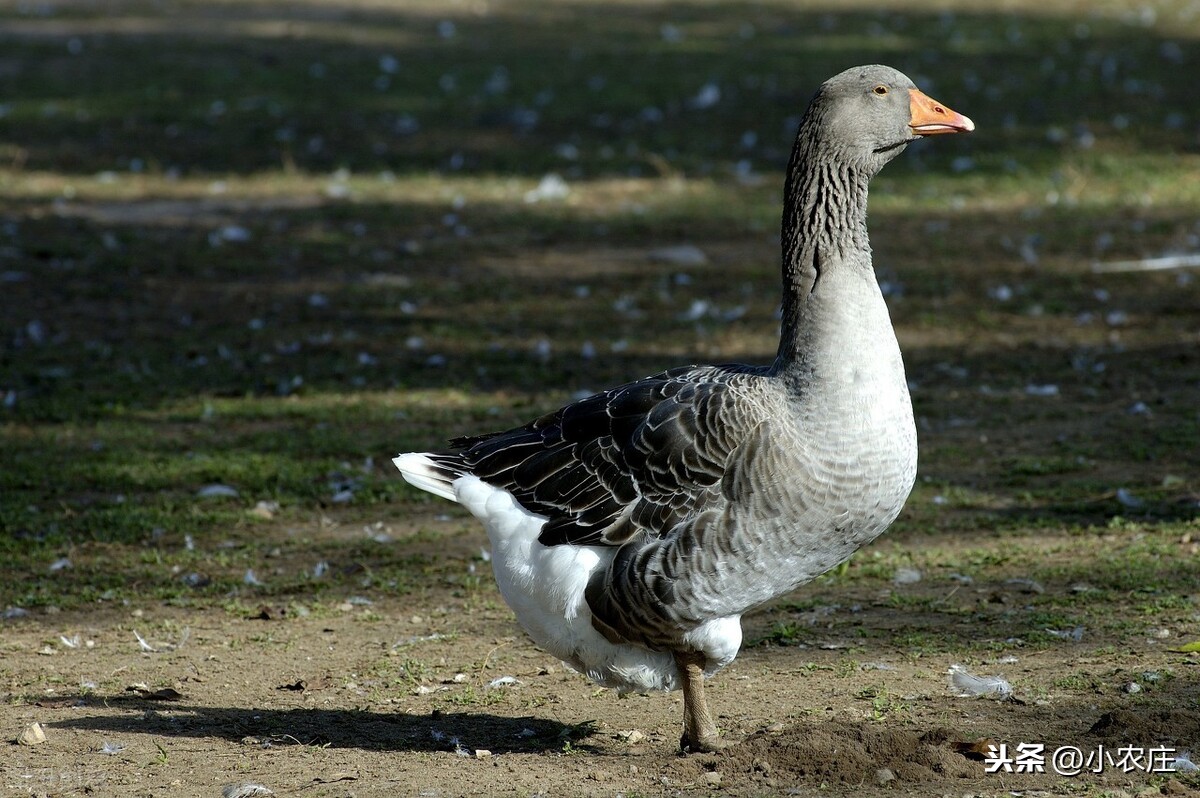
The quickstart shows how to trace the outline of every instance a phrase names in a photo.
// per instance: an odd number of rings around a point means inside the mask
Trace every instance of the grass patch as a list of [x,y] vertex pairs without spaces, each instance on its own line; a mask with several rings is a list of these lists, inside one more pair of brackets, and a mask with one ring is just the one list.
[[[1003,12],[915,0],[804,9],[792,4],[511,3],[482,15],[421,0],[396,8],[341,2],[336,18],[315,23],[304,9],[261,3],[127,3],[109,13],[69,4],[42,18],[23,5],[0,11],[7,66],[0,69],[0,541],[0,606],[38,610],[153,601],[251,614],[265,601],[326,612],[350,595],[408,596],[441,586],[482,614],[499,607],[460,512],[416,493],[393,475],[389,457],[461,434],[512,426],[585,392],[690,361],[768,360],[775,349],[779,189],[797,117],[817,82],[851,63],[885,59],[979,122],[977,135],[912,148],[876,181],[871,204],[875,254],[905,354],[921,436],[920,482],[891,535],[780,608],[760,642],[807,645],[826,632],[803,616],[820,609],[863,640],[892,633],[887,616],[918,623],[888,638],[903,651],[997,651],[1062,644],[1046,631],[1082,625],[1105,646],[1187,620],[1195,611],[1199,422],[1195,407],[1198,282],[1185,273],[1094,274],[1092,262],[1195,250],[1200,200],[1194,134],[1200,119],[1179,76],[1200,62],[1200,23],[1183,2],[1160,2],[1154,20],[1134,19],[1116,2],[1079,17],[1073,4],[1018,2]],[[705,263],[664,264],[653,250],[684,242],[704,250]],[[562,201],[525,201],[549,171],[568,181]],[[384,678],[408,686],[428,676],[415,661],[388,668]],[[923,572],[911,589],[890,584],[900,566]],[[1035,579],[1044,593],[1014,595],[1009,579]],[[721,94],[710,108],[690,101],[709,83]],[[201,498],[208,485],[229,486],[236,496]]]

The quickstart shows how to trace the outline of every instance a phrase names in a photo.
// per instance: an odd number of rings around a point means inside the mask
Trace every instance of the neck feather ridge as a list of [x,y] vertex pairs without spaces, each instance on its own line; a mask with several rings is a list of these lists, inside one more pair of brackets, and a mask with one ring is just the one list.
[[806,311],[811,296],[820,289],[821,275],[835,269],[870,268],[870,249],[866,224],[867,190],[871,172],[854,164],[853,160],[819,137],[810,135],[809,124],[801,128],[788,168],[782,225],[782,280],[783,284],[782,331],[776,366],[778,371],[798,361],[810,316]]

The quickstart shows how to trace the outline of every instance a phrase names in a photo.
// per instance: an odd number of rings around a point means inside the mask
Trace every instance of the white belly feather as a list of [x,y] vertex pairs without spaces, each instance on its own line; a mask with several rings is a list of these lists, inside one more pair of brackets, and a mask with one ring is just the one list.
[[[628,691],[675,690],[681,685],[672,653],[652,651],[635,645],[609,643],[591,624],[591,611],[583,594],[593,571],[607,567],[615,552],[614,548],[570,545],[544,546],[537,539],[547,519],[523,508],[509,492],[467,474],[446,484],[422,453],[397,456],[394,461],[410,484],[459,502],[484,524],[492,546],[492,567],[500,591],[522,627],[537,645],[602,686]],[[732,661],[741,644],[740,617],[709,620],[684,636],[687,643],[707,654],[707,676]]]

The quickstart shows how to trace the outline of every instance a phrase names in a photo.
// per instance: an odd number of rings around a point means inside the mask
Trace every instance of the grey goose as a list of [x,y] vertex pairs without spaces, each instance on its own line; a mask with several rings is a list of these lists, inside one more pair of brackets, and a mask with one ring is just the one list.
[[802,585],[846,560],[894,522],[914,484],[917,454],[915,425],[899,347],[872,265],[866,220],[868,181],[919,136],[972,131],[973,122],[924,95],[902,72],[873,64],[843,71],[820,86],[801,121],[786,176],[782,225],[782,331],[777,355],[770,366],[708,365],[675,368],[571,403],[520,428],[454,440],[447,451],[400,454],[393,462],[412,486],[460,503],[484,524],[491,541],[494,578],[522,627],[538,645],[599,684],[623,691],[684,690],[683,750],[711,751],[724,746],[705,702],[703,680],[731,662],[742,644],[741,615]]

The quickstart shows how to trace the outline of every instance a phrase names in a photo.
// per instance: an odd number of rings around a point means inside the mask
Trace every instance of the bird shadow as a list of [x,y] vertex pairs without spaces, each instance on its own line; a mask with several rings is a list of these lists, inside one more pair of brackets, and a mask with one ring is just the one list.
[[219,738],[265,748],[294,745],[384,751],[455,751],[467,756],[482,748],[493,753],[545,753],[571,750],[598,751],[586,741],[597,732],[591,720],[572,725],[535,717],[507,717],[478,712],[446,713],[436,709],[427,714],[383,713],[354,709],[212,707],[121,696],[107,697],[92,695],[65,698],[61,704],[83,710],[78,716],[47,722],[48,727],[93,731],[113,735],[137,734],[170,737]]

